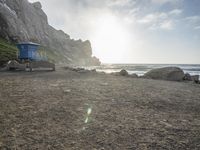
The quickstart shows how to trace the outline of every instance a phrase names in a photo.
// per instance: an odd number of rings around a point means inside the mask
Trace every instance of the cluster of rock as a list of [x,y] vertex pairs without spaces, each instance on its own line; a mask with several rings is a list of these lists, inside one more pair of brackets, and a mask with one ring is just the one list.
[[130,74],[125,70],[124,69],[119,72],[110,73],[113,75],[119,76],[123,76],[135,78],[138,78],[138,75],[136,74]]
[[[139,78],[152,79],[159,80],[176,81],[193,81],[195,83],[200,84],[199,75],[193,75],[193,76],[189,74],[188,73],[184,74],[183,70],[177,67],[164,67],[166,68],[162,68],[154,69],[148,72],[142,76],[138,76],[138,75],[134,73],[135,74],[130,74],[125,70],[123,69],[119,72],[114,72],[110,74],[116,76],[121,76],[133,78]],[[90,70],[84,68],[70,67],[64,67],[65,70],[68,70],[79,73],[97,73],[96,69]]]
[[186,73],[183,79],[183,80],[188,81],[194,81],[196,83],[200,84],[199,75],[193,75],[193,76],[188,73]]
[[162,68],[154,69],[148,72],[144,75],[144,78],[156,79],[172,81],[194,81],[196,83],[200,83],[199,79],[199,75],[192,76],[189,74],[188,73],[184,74],[183,70],[177,67],[164,67],[166,68]]
[[67,66],[68,67],[62,67],[66,70],[68,70],[79,73],[96,73],[96,69],[89,70],[84,68],[75,67],[71,67]]
[[[200,84],[199,77],[199,75],[195,75],[193,76],[189,74],[188,73],[184,74],[183,70],[177,67],[166,67],[162,68],[154,69],[148,72],[142,76],[140,77],[143,78],[159,80],[177,81],[192,81],[196,83]],[[124,76],[138,78],[137,74],[135,74],[129,75],[127,71],[125,70],[121,70],[120,72],[112,73],[113,75]]]
[[59,53],[59,56],[62,56],[57,63],[64,63],[78,65],[99,65],[100,61],[96,57],[92,57],[92,50],[91,46],[90,41],[75,40],[71,39],[69,35],[60,30],[57,30],[48,24],[48,20],[47,16],[42,9],[42,5],[38,2],[33,3],[29,3],[28,0],[0,0],[0,38],[15,42],[24,42],[29,41],[39,43],[43,46],[47,47],[50,49],[55,51],[55,53]]

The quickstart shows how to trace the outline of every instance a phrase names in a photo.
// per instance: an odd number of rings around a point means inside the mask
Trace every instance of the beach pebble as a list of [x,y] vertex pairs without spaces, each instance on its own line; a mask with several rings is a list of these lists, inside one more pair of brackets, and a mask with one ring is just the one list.
[[65,91],[64,89],[64,93],[70,93],[72,91],[70,89],[66,89]]

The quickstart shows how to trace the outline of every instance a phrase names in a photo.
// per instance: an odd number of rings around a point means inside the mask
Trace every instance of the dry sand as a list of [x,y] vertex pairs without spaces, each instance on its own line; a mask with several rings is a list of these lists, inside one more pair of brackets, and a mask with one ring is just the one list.
[[138,149],[142,150],[149,149],[155,150],[159,149],[182,150],[200,150],[200,85],[189,83],[150,80],[148,79],[140,79],[124,77],[93,73],[79,73],[63,69],[59,69],[55,72],[35,72],[31,73],[27,72],[0,72],[0,150],[7,150],[13,149],[24,150],[54,150],[131,150]]

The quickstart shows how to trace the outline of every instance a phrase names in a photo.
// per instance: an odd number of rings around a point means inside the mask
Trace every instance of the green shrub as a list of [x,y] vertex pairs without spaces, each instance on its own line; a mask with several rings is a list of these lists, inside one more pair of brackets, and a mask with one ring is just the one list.
[[9,43],[9,42],[2,39],[0,39],[0,66],[4,65],[4,64],[10,60],[18,59],[17,58],[17,54],[18,50],[15,44],[13,43]]

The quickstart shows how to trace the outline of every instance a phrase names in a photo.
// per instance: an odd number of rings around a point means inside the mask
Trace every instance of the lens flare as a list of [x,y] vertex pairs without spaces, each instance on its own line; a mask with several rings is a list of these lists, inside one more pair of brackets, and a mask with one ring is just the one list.
[[87,124],[89,120],[89,116],[90,116],[92,112],[92,108],[88,108],[87,111],[86,118],[84,122],[86,123],[84,124]]
[[89,118],[87,117],[86,116],[85,123],[88,123]]
[[87,115],[90,115],[92,111],[92,109],[90,108],[88,108],[87,113]]

